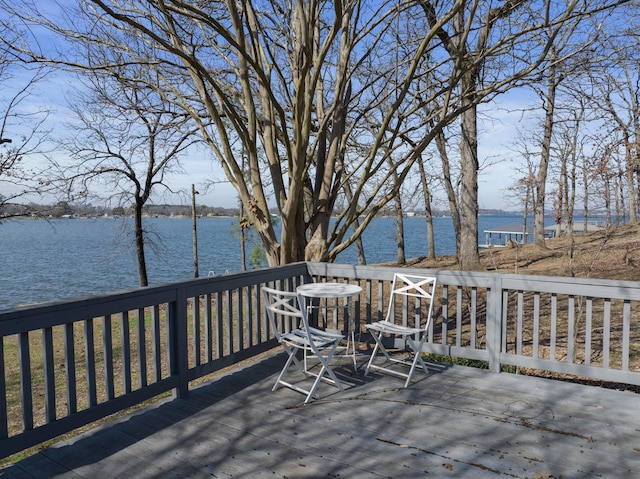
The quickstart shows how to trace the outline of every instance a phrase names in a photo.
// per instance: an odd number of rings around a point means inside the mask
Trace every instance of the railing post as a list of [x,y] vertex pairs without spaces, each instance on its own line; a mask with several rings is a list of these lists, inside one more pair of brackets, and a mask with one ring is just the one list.
[[189,392],[188,381],[188,349],[187,326],[187,305],[186,290],[183,288],[178,288],[176,300],[168,304],[169,326],[169,344],[168,344],[170,359],[169,363],[171,369],[170,374],[177,377],[177,384],[173,394],[177,398],[182,398],[187,397]]
[[501,326],[502,316],[502,281],[499,275],[493,275],[492,280],[492,284],[487,295],[486,343],[486,346],[489,357],[489,371],[499,373],[501,369],[500,358],[502,324]]

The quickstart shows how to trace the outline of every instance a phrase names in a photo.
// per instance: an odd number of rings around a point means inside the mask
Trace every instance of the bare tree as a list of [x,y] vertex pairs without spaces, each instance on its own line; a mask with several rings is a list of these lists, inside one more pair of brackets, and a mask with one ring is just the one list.
[[[480,3],[470,2],[456,11],[450,24],[436,27],[436,7],[428,1],[422,1],[421,5],[450,58],[455,77],[455,86],[458,96],[455,100],[459,109],[460,131],[461,194],[459,198],[458,211],[460,218],[460,235],[458,251],[458,259],[462,269],[480,269],[477,238],[478,234],[478,175],[479,167],[477,147],[477,105],[491,97],[496,92],[518,82],[540,66],[548,66],[552,71],[559,59],[556,43],[563,44],[569,41],[584,12],[578,2],[571,1],[558,10],[550,5],[539,10],[533,5],[522,1],[510,2],[494,7]],[[524,24],[530,25],[536,33],[531,37],[522,35]],[[519,52],[512,56],[503,55],[508,40],[510,51]],[[544,198],[544,177],[540,179],[540,197]],[[544,204],[536,205],[536,219],[541,210],[544,216]],[[511,74],[504,74],[504,63],[510,63]],[[538,174],[546,175],[546,168],[542,164]],[[564,54],[569,57],[575,54],[576,48]],[[452,106],[448,103],[447,110]]]
[[577,191],[578,173],[578,165],[583,162],[584,154],[583,142],[586,140],[581,127],[584,122],[585,105],[580,98],[574,98],[576,107],[572,108],[566,121],[560,123],[555,139],[558,162],[560,166],[560,172],[558,176],[558,197],[557,202],[558,216],[566,228],[566,235],[573,236],[574,215]]
[[19,64],[8,55],[0,52],[0,90],[4,91],[0,98],[0,220],[27,213],[29,208],[9,211],[5,207],[20,201],[25,202],[32,196],[46,192],[50,186],[43,174],[43,169],[34,165],[34,158],[42,159],[46,153],[44,143],[49,132],[43,127],[50,111],[48,107],[44,107],[37,111],[23,107],[35,88],[43,81],[48,73],[41,68],[29,68]]
[[553,130],[555,123],[555,104],[557,91],[561,78],[558,73],[557,62],[557,55],[554,48],[553,60],[549,69],[546,75],[547,83],[547,87],[546,91],[539,91],[543,101],[544,117],[540,159],[537,169],[536,186],[536,192],[534,206],[534,243],[537,247],[545,249],[546,247],[544,230],[545,214],[547,178],[551,159],[551,153]]
[[[360,1],[296,2],[288,4],[269,0],[260,3],[227,1],[193,3],[176,0],[77,0],[79,8],[68,16],[67,23],[50,21],[30,5],[28,12],[20,11],[11,2],[0,0],[6,10],[39,23],[71,40],[82,39],[119,53],[107,65],[88,65],[78,56],[54,59],[72,66],[110,69],[116,64],[142,64],[162,81],[148,85],[190,115],[239,196],[264,244],[270,265],[300,260],[332,260],[357,240],[377,213],[395,197],[414,164],[442,129],[461,118],[461,176],[459,256],[463,268],[477,268],[477,141],[475,108],[478,104],[518,83],[545,65],[549,49],[567,21],[592,9],[605,8],[607,3],[585,5],[573,0],[562,6],[545,2],[509,2],[497,8],[481,0],[443,3],[383,1],[375,3]],[[398,39],[398,17],[410,19],[422,33]],[[331,222],[332,212],[349,181],[353,199]],[[270,197],[280,211],[282,228],[279,239],[267,207]],[[131,42],[141,42],[154,52],[153,61],[141,56]],[[245,175],[238,160],[239,144],[246,150],[249,175]],[[21,53],[38,61],[51,59],[23,47]],[[404,135],[415,139],[416,147],[404,152]],[[437,79],[435,88],[425,88],[422,76]],[[398,55],[397,41],[405,42],[407,55]],[[428,105],[432,121],[424,121],[423,106]]]
[[[593,83],[600,94],[591,97],[602,114],[614,125],[620,139],[616,147],[623,151],[625,168],[624,177],[626,182],[628,215],[630,224],[638,224],[640,161],[640,69],[635,56],[640,44],[636,29],[625,23],[625,30],[619,34],[604,37],[600,47],[605,58],[599,68],[592,70]],[[636,26],[640,23],[636,20]]]
[[153,193],[171,188],[165,181],[166,173],[179,169],[179,159],[197,139],[189,117],[167,103],[151,89],[144,88],[138,83],[133,84],[126,80],[127,75],[114,75],[115,69],[110,76],[96,75],[84,77],[84,89],[79,90],[73,102],[73,108],[77,121],[70,125],[70,130],[75,132],[72,137],[63,139],[62,147],[70,153],[69,161],[58,161],[56,165],[62,181],[71,196],[87,196],[96,183],[103,185],[103,190],[108,191],[109,198],[124,206],[131,205],[134,218],[134,244],[136,249],[140,286],[149,285],[146,263],[145,245],[150,242],[143,225],[143,208]]

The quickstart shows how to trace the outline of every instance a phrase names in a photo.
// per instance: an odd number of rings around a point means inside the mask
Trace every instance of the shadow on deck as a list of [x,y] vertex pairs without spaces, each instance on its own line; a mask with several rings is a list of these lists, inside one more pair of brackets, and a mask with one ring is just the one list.
[[347,387],[343,394],[327,384],[319,386],[320,399],[302,407],[303,395],[284,388],[271,392],[275,376],[285,359],[280,353],[230,373],[191,391],[189,398],[166,401],[49,448],[0,471],[1,478],[210,477],[276,478],[361,477],[407,478],[426,477],[488,477],[539,478],[632,477],[640,468],[640,395],[532,377],[493,373],[466,367],[437,368],[428,377],[417,373],[418,381],[405,390],[400,379],[375,373],[366,378],[345,363],[335,369]]

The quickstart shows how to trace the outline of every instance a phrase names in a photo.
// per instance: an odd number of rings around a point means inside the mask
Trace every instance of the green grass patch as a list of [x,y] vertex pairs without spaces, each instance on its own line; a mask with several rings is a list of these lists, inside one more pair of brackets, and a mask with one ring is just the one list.
[[[444,364],[471,367],[488,370],[489,368],[489,362],[482,360],[477,360],[466,358],[455,357],[441,354],[432,353],[428,354],[423,354],[423,359],[427,361]],[[508,365],[501,365],[501,372],[516,373],[516,367]]]

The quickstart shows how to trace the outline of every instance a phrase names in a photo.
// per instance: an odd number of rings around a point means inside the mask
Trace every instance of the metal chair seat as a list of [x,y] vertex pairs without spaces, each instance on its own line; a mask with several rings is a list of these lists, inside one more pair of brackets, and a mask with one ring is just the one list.
[[[342,385],[331,368],[330,364],[340,340],[344,339],[343,335],[320,330],[309,326],[306,310],[302,297],[294,292],[278,290],[264,286],[262,289],[265,300],[267,314],[273,331],[277,339],[287,354],[288,358],[275,383],[273,392],[281,385],[306,395],[305,404],[313,398],[320,381],[326,382],[337,387],[340,391],[344,390]],[[310,389],[306,389],[285,379],[285,375],[292,364],[307,377],[316,377]],[[311,355],[319,361],[321,367],[317,373],[302,365],[296,356],[299,351],[303,351],[306,360],[307,355]]]
[[[365,377],[372,368],[407,379],[404,385],[405,389],[409,385],[416,367],[420,366],[424,372],[428,373],[427,367],[421,357],[422,347],[428,335],[428,329],[433,315],[433,300],[436,284],[436,278],[407,274],[396,273],[393,280],[388,309],[384,320],[365,325],[376,342],[365,371]],[[418,324],[414,326],[401,323],[397,316],[404,319],[403,313],[396,314],[397,301],[406,301],[414,297],[415,305],[415,311],[426,311],[425,315],[416,314]],[[390,354],[383,341],[387,336],[403,338],[405,351],[411,353],[408,358],[399,358]],[[393,364],[400,364],[409,366],[411,370],[407,373],[387,366]],[[381,355],[385,359],[385,364],[375,364],[376,359]],[[400,311],[407,311],[404,306]]]

